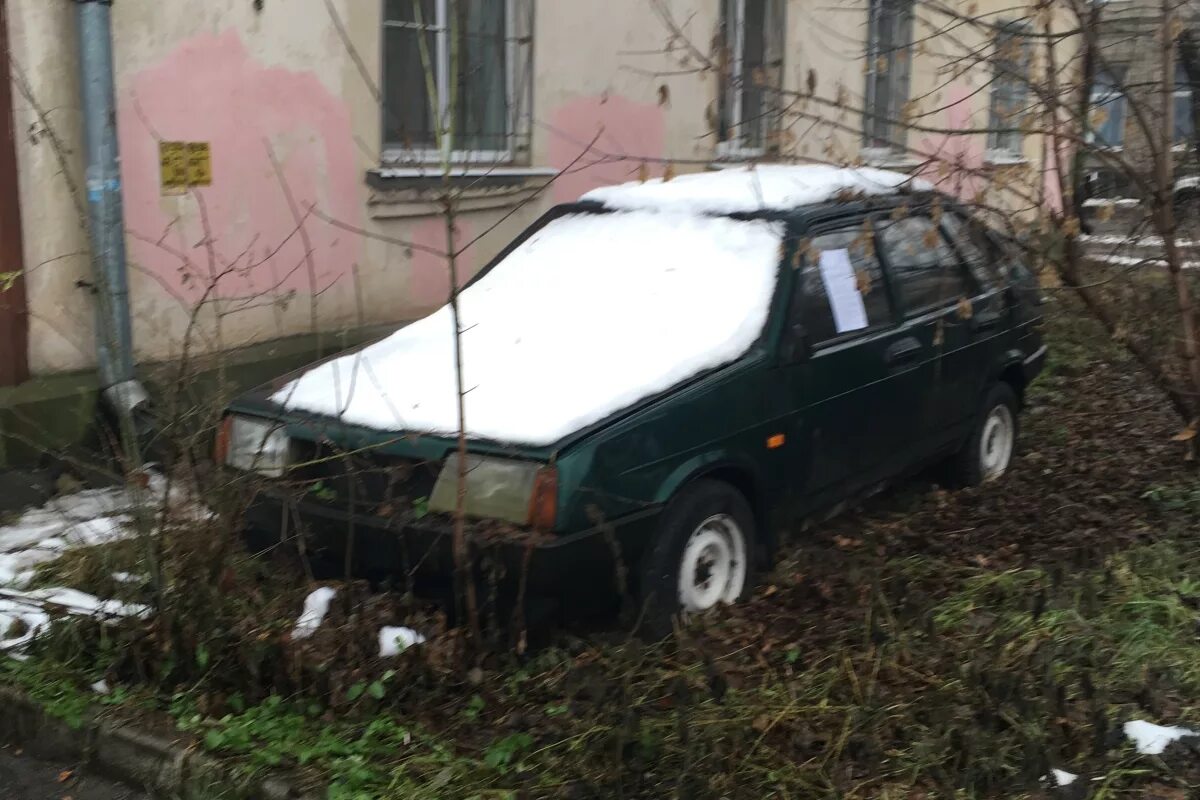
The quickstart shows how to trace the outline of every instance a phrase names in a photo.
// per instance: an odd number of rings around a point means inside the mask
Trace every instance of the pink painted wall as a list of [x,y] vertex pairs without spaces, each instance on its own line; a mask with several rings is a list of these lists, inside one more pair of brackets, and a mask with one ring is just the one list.
[[[916,148],[919,158],[936,160],[937,164],[923,169],[924,177],[932,181],[942,190],[966,202],[973,202],[980,191],[987,187],[985,156],[986,135],[967,135],[945,134],[937,136],[926,136]],[[977,121],[972,122],[972,102],[987,103],[988,94],[963,83],[955,83],[947,91],[947,105],[944,122],[947,130],[965,130],[980,127]],[[1045,210],[1060,211],[1062,207],[1062,198],[1053,154],[1048,152],[1042,171],[1041,197]],[[985,202],[1000,205],[1000,198],[988,198],[985,194]],[[1063,151],[1061,163],[1065,164],[1068,157],[1067,148]]]
[[[575,161],[575,166],[557,180],[552,193],[555,202],[571,202],[590,189],[636,179],[644,159],[662,159],[666,154],[665,111],[656,104],[639,103],[616,95],[598,95],[578,98],[555,109],[551,115],[548,147],[550,166],[562,171]],[[651,163],[647,165],[651,175],[661,175],[664,165]]]
[[[981,172],[984,166],[985,144],[983,136],[943,134],[925,136],[916,147],[918,159],[933,159],[936,163],[925,168],[923,176],[937,185],[938,189],[967,202],[971,202],[986,184]],[[965,130],[972,127],[972,103],[975,98],[982,98],[985,103],[987,96],[962,83],[950,85],[947,91],[944,125],[947,130]]]
[[[413,244],[433,249],[436,253],[414,249],[411,260],[411,270],[408,289],[408,302],[420,308],[436,308],[448,302],[450,293],[449,266],[447,258],[438,254],[446,252],[448,243],[445,220],[439,217],[430,217],[412,227],[410,237]],[[460,288],[472,277],[480,266],[479,247],[471,247],[456,260],[456,271]],[[465,218],[458,218],[455,227],[455,247],[461,249],[475,237],[474,226]]]
[[[216,297],[246,297],[268,291],[310,293],[347,278],[363,253],[360,237],[342,232],[313,217],[305,222],[317,274],[310,278],[302,239],[268,154],[273,151],[301,213],[313,203],[324,213],[356,226],[363,225],[364,212],[350,117],[346,107],[311,73],[265,66],[254,59],[235,32],[202,36],[182,42],[166,59],[132,77],[119,96],[119,123],[131,263],[152,274],[159,283],[194,302],[204,294],[214,273],[226,273],[216,284]],[[214,184],[185,198],[161,197],[158,140],[211,142]],[[219,265],[210,272],[204,230],[209,229]],[[180,254],[186,255],[191,265],[182,264]]]

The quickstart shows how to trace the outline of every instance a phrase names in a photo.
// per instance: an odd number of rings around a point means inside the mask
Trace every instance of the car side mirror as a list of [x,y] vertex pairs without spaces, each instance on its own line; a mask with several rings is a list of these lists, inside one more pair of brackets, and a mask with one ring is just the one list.
[[794,323],[786,330],[784,345],[781,352],[785,363],[797,363],[805,361],[809,358],[811,348],[806,329],[802,323]]

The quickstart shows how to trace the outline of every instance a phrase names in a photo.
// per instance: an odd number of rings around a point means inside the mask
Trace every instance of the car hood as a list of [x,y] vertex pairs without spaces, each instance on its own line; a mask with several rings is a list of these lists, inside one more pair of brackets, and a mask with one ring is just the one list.
[[545,448],[660,393],[741,358],[761,337],[769,312],[779,267],[782,226],[768,221],[635,211],[603,213],[573,213],[554,219],[534,233],[459,295],[457,313],[449,305],[368,347],[311,368],[270,395],[269,401],[286,410],[334,418],[375,431],[424,432],[440,438],[455,437],[459,427],[459,380],[464,388],[466,434],[473,440],[503,442],[519,448]]

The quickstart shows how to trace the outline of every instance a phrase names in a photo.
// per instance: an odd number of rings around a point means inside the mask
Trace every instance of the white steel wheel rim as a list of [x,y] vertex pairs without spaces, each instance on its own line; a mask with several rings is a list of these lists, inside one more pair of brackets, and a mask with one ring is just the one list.
[[717,514],[701,522],[690,536],[683,550],[678,576],[678,597],[682,609],[687,612],[702,612],[720,603],[733,603],[740,597],[746,581],[746,549],[744,536],[736,521],[728,514]]
[[1015,428],[1012,412],[1007,405],[999,405],[991,410],[983,426],[980,445],[980,464],[984,480],[992,480],[1003,475],[1009,466],[1014,448]]

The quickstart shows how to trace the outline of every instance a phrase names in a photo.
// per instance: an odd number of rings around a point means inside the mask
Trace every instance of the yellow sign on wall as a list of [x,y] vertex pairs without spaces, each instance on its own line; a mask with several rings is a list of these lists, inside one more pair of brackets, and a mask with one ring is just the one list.
[[181,142],[165,142],[160,142],[160,154],[161,182],[164,193],[182,192],[187,187],[188,177],[186,145]]
[[210,147],[209,142],[189,143],[187,147],[188,182],[192,186],[210,186],[212,182],[212,171]]
[[212,185],[211,146],[206,142],[178,142],[164,141],[159,144],[162,194],[180,194],[190,187]]

